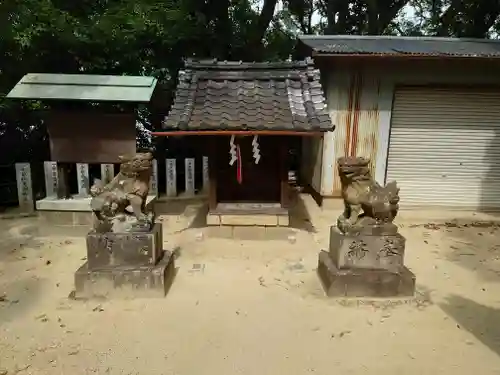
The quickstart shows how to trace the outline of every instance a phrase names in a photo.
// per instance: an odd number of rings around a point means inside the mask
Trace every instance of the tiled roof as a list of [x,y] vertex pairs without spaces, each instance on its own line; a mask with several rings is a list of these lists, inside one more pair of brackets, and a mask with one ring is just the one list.
[[333,130],[333,126],[326,110],[326,106],[318,70],[314,69],[312,60],[299,62],[253,63],[206,61],[190,61],[185,64],[185,70],[181,71],[174,104],[163,124],[164,129],[191,130],[283,130],[300,131],[317,130],[322,131]]
[[379,36],[333,35],[325,35],[321,36],[311,35],[304,35],[299,37],[300,41],[313,50],[313,55],[320,56],[323,54],[338,55],[383,55],[406,56],[410,55],[427,56],[438,56],[457,57],[500,58],[500,40],[476,39],[429,37],[413,37]]

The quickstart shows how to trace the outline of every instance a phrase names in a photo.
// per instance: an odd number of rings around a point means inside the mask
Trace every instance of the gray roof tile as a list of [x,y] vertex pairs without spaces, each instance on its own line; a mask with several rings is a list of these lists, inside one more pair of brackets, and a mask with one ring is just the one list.
[[162,125],[166,129],[193,130],[272,130],[323,131],[334,129],[327,111],[322,88],[319,82],[319,72],[313,66],[312,60],[297,62],[260,63],[221,62],[211,61],[188,61],[184,70],[180,72],[174,105]]
[[387,55],[402,56],[409,55],[432,56],[465,57],[481,57],[496,58],[500,57],[500,40],[455,38],[425,37],[370,36],[344,35],[324,35],[320,36],[312,35],[304,35],[299,37],[302,43],[312,49],[315,55],[319,56],[323,54],[333,54],[344,55],[348,54],[359,55]]

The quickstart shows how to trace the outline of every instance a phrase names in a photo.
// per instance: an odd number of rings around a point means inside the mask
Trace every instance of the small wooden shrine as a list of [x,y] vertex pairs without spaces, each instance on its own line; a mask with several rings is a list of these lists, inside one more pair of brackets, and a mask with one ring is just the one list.
[[334,129],[327,111],[319,74],[311,60],[296,62],[273,62],[253,63],[188,60],[180,76],[173,107],[163,123],[163,132],[152,133],[159,136],[201,135],[206,137],[203,142],[209,161],[209,213],[207,219],[208,224],[288,226],[288,212],[290,205],[290,196],[288,178],[288,161],[290,137],[318,135]]
[[[65,224],[89,224],[90,199],[89,190],[93,177],[98,177],[106,182],[113,178],[115,173],[114,164],[120,163],[119,155],[134,155],[136,151],[136,138],[137,104],[150,102],[155,91],[157,79],[153,77],[76,74],[65,74],[29,73],[24,76],[8,94],[6,98],[26,100],[39,100],[49,105],[43,116],[49,137],[51,160],[45,162],[46,197],[35,202],[37,210],[42,211],[45,219],[55,218]],[[89,164],[100,164],[101,174],[97,176],[89,175]],[[70,178],[70,169],[73,173],[73,179]],[[75,184],[77,189],[71,189]]]

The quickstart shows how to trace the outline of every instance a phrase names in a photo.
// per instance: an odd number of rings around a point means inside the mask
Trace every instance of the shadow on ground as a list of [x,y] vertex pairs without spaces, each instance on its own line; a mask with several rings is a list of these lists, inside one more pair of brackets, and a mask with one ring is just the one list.
[[316,233],[317,231],[312,222],[311,216],[304,201],[302,196],[298,194],[295,194],[292,200],[292,205],[290,209],[290,217],[289,226],[294,229],[301,230],[311,233]]
[[451,295],[445,302],[438,305],[451,317],[457,322],[457,327],[466,330],[472,334],[485,345],[489,348],[500,356],[500,326],[498,323],[500,320],[500,309],[496,309],[491,307],[485,306],[466,298],[456,295]]

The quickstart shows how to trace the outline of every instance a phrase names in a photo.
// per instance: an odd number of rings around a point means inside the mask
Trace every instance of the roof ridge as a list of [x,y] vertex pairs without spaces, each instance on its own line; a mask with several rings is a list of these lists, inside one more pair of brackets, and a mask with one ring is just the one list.
[[275,62],[277,61],[255,62],[232,61],[213,59],[196,59],[190,58],[185,60],[184,67],[185,70],[247,70],[275,70],[298,69],[305,69],[315,63],[313,61],[310,57],[304,60],[290,61],[283,61]]
[[332,35],[314,36],[308,35],[299,37],[300,41],[308,48],[312,50],[314,56],[331,55],[366,56],[364,55],[401,57],[408,56],[431,57],[441,57],[496,58],[500,58],[500,40],[494,40],[462,38],[422,37],[369,36],[341,35]]
[[500,44],[500,39],[467,38],[449,37],[427,36],[403,36],[381,35],[358,35],[346,34],[320,35],[303,34],[298,36],[299,40],[341,40],[345,39],[354,40],[394,40],[423,41],[438,42],[468,42],[494,44]]

